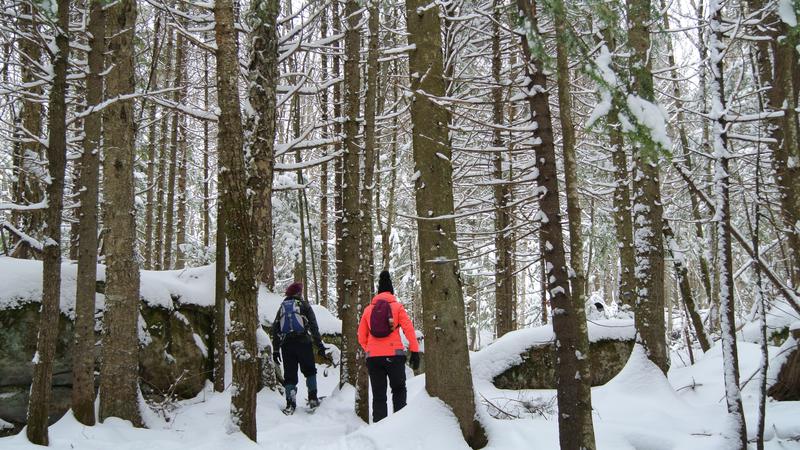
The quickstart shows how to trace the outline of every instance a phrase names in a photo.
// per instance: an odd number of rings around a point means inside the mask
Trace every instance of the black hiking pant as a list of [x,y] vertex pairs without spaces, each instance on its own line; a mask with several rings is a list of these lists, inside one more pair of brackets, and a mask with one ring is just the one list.
[[407,397],[405,367],[406,356],[400,356],[394,356],[372,357],[366,358],[366,363],[370,380],[372,393],[373,423],[377,422],[387,416],[387,378],[392,391],[393,412],[397,412],[405,406]]
[[311,342],[306,340],[291,340],[281,343],[281,355],[283,360],[284,376],[284,384],[288,386],[296,386],[298,383],[298,367],[308,381],[313,377],[313,386],[309,386],[309,390],[313,389],[316,390],[316,381],[315,376],[317,372],[315,364],[314,353]]

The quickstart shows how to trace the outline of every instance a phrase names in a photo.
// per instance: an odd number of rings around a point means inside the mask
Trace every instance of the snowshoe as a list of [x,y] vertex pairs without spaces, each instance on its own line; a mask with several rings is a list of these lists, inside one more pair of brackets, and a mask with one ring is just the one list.
[[281,412],[285,415],[289,416],[293,415],[296,409],[297,408],[293,405],[288,405],[282,409],[281,408]]
[[306,410],[307,414],[313,414],[320,405],[323,398],[325,397],[321,397],[319,398],[312,398],[307,401]]

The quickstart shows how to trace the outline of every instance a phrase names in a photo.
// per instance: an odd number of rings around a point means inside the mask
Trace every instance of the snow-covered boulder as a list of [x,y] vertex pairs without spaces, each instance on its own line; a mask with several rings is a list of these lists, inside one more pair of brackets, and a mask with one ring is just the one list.
[[780,401],[796,401],[800,400],[800,321],[796,321],[789,327],[790,331],[789,337],[779,349],[776,357],[770,362],[769,371],[767,378],[769,385],[768,394],[773,398]]
[[[169,394],[179,398],[192,398],[200,392],[213,372],[212,355],[214,326],[214,265],[181,270],[141,272],[139,332],[140,385],[145,398],[158,400]],[[19,426],[25,423],[29,389],[32,377],[32,358],[35,352],[42,292],[42,262],[0,257],[0,369],[0,420]],[[62,265],[62,279],[58,341],[54,365],[51,411],[51,423],[61,417],[69,409],[71,393],[72,346],[77,264],[66,260]],[[262,287],[258,297],[262,347],[270,347],[267,328],[274,318],[283,297],[266,292]],[[325,309],[315,305],[314,309],[326,341],[340,346],[341,322]],[[98,265],[96,340],[100,340],[104,304],[105,266]],[[100,346],[95,353],[96,366],[99,371]],[[269,364],[268,355],[262,365]]]
[[[471,362],[475,376],[494,383],[497,388],[514,390],[527,389],[555,389],[555,338],[551,325],[541,327],[518,330],[507,334],[477,353],[473,354]],[[590,356],[592,385],[596,386],[604,384],[616,376],[625,365],[633,347],[635,334],[633,321],[628,319],[606,319],[589,322]]]

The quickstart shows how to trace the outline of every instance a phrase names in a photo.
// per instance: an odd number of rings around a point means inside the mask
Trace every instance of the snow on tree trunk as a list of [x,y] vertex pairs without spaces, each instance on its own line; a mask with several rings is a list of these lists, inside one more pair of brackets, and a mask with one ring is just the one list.
[[246,177],[243,147],[243,132],[238,87],[238,45],[234,23],[234,12],[231,0],[217,0],[214,6],[216,44],[217,48],[217,79],[219,114],[218,150],[221,162],[220,172],[222,176],[220,187],[225,219],[225,234],[229,250],[229,261],[227,279],[229,286],[227,299],[230,306],[230,327],[228,334],[233,371],[231,394],[230,426],[232,430],[239,430],[252,440],[256,441],[256,395],[258,387],[258,367],[256,337],[258,318],[256,295],[256,276],[253,259],[254,247],[249,203],[246,191]]
[[525,66],[528,83],[525,87],[535,128],[534,137],[537,143],[535,147],[539,204],[538,218],[548,281],[548,286],[553,316],[553,329],[556,339],[557,369],[556,367],[559,439],[561,449],[595,449],[595,443],[591,412],[591,399],[590,380],[588,376],[588,336],[583,307],[572,301],[563,238],[554,139],[546,85],[547,81],[540,62],[533,55],[533,48],[540,37],[535,3],[528,0],[517,0],[517,6],[523,21],[522,47],[525,58]]
[[716,209],[714,218],[717,228],[719,272],[720,321],[725,385],[725,394],[728,413],[729,429],[724,434],[731,444],[731,448],[747,449],[747,435],[739,382],[738,356],[735,325],[734,281],[731,245],[729,189],[730,185],[729,160],[730,156],[727,139],[728,124],[725,116],[727,112],[724,90],[723,60],[726,47],[723,41],[722,23],[722,4],[717,0],[711,0],[708,13],[711,80],[709,84],[711,107],[709,115],[712,120],[712,145],[715,161],[714,184]]
[[633,211],[636,291],[634,310],[638,336],[649,358],[666,373],[669,367],[664,318],[664,276],[663,242],[661,230],[663,212],[659,187],[659,155],[667,135],[658,135],[655,129],[648,126],[656,119],[659,109],[652,103],[655,98],[650,54],[651,48],[649,25],[651,21],[651,0],[628,0],[628,37],[631,54],[632,91],[627,99],[628,109],[635,114],[640,136],[632,141],[635,165],[633,179]]

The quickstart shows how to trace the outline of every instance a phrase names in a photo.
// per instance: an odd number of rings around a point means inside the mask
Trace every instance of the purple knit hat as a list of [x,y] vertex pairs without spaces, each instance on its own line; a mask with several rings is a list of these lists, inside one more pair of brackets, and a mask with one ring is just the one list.
[[303,291],[303,287],[304,287],[302,282],[294,282],[287,287],[285,291],[285,295],[288,297],[293,297],[299,295],[301,295]]

